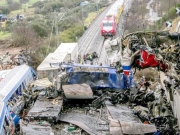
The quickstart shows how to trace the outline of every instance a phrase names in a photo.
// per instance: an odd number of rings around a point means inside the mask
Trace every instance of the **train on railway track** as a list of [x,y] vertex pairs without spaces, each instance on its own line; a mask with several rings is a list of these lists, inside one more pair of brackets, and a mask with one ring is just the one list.
[[109,11],[107,13],[103,19],[101,23],[101,35],[106,37],[107,36],[113,36],[117,33],[116,32],[118,25],[120,17],[123,11],[124,6],[123,2],[124,4],[124,0],[117,0],[111,7]]

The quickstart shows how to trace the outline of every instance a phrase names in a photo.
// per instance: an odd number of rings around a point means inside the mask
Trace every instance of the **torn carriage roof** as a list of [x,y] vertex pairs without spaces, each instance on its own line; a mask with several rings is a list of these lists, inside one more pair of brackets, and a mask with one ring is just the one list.
[[10,98],[13,94],[15,92],[20,90],[20,88],[24,89],[23,88],[28,86],[29,82],[32,81],[34,76],[36,76],[36,73],[33,68],[30,67],[24,64],[25,65],[17,66],[11,70],[8,74],[0,83],[0,100],[5,102],[6,103]]

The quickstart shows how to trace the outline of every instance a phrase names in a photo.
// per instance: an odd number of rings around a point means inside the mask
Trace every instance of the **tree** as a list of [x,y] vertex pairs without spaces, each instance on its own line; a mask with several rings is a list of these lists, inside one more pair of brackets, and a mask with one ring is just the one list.
[[19,3],[24,4],[28,2],[30,0],[19,0]]
[[35,33],[34,30],[25,22],[18,22],[17,24],[13,25],[12,30],[11,28],[12,36],[12,46],[20,46],[26,50],[26,52],[31,49],[36,50],[37,46],[39,46],[40,45],[42,40],[41,41],[41,37],[40,39],[38,35],[37,37],[36,31]]
[[45,15],[46,14],[51,13],[53,10],[51,6],[47,4],[48,5],[46,5],[41,9],[41,13]]
[[37,8],[37,7],[42,8],[43,8],[43,7],[45,3],[44,1],[39,1],[35,3],[32,5],[32,7]]
[[6,0],[6,1],[8,5],[13,3],[13,0]]
[[0,9],[1,13],[4,14],[9,14],[10,12],[10,11],[7,7],[1,6]]
[[9,7],[10,11],[17,10],[21,8],[21,4],[17,2],[13,2],[12,4],[9,4]]
[[48,35],[48,29],[43,25],[45,24],[39,23],[35,23],[31,25],[33,26],[32,27],[35,32],[41,37],[47,37]]
[[77,38],[76,40],[77,37],[81,37],[83,33],[83,29],[81,25],[77,24],[72,25],[71,27],[64,31],[60,33],[60,41],[63,42],[76,42]]

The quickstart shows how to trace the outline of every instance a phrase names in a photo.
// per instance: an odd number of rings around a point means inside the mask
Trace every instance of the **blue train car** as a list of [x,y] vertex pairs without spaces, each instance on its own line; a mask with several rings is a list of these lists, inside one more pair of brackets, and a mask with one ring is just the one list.
[[[68,72],[69,76],[69,80],[68,83],[71,84],[79,84],[84,83],[88,84],[93,88],[99,89],[100,88],[109,88],[123,90],[134,86],[133,74],[131,70],[130,73],[128,76],[123,73],[118,74],[117,72],[116,74],[116,69],[112,67],[108,66],[102,66],[85,64],[81,65],[83,64],[62,64],[61,67],[64,67],[67,74]],[[56,63],[51,63],[51,65],[56,66],[60,65]]]
[[17,126],[20,119],[19,114],[19,113],[23,107],[24,102],[21,99],[21,97],[23,90],[27,88],[29,84],[34,78],[36,76],[36,72],[30,67],[26,65],[20,65],[22,66],[17,66],[10,71],[7,75],[0,83],[0,126],[0,134],[2,135],[6,135],[10,133],[13,133],[15,129],[15,126]]
[[15,126],[12,116],[10,115],[10,111],[9,111],[7,106],[6,106],[4,102],[0,101],[0,134],[2,135],[6,135],[13,134],[15,131]]

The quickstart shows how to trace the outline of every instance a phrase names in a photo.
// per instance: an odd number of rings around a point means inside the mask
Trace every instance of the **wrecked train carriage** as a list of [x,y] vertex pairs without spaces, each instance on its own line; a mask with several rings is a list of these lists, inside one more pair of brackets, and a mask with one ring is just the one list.
[[[129,77],[128,77],[123,74],[124,73],[116,74],[116,70],[114,67],[106,66],[91,65],[85,64],[84,65],[78,64],[62,64],[61,67],[65,71],[63,71],[56,77],[55,82],[55,83],[58,88],[56,89],[62,89],[62,85],[69,84],[82,84],[84,83],[89,85],[92,89],[93,90],[105,89],[114,90],[122,90],[129,87],[129,88],[133,86],[134,84],[132,71]],[[50,63],[52,64],[50,65],[59,66],[59,63]]]
[[20,133],[30,135],[34,133],[35,134],[40,134],[47,135],[52,134],[55,129],[52,128],[52,124],[53,125],[59,120],[59,116],[61,109],[63,101],[61,96],[60,96],[55,88],[52,83],[52,82],[49,81],[48,78],[43,78],[33,81],[30,86],[29,84],[28,90],[29,88],[32,92],[32,97],[33,103],[30,108],[26,109],[26,115],[23,117],[22,118],[19,123],[20,127]]
[[124,47],[125,45],[126,47],[126,41],[129,40],[130,45],[130,49],[135,49],[132,47],[142,45],[147,45],[152,48],[156,48],[157,46],[157,48],[164,43],[169,44],[173,44],[174,42],[171,38],[169,31],[137,31],[139,32],[135,32],[127,34],[126,35],[122,37]]
[[20,65],[22,66],[17,66],[10,71],[6,76],[0,83],[0,89],[1,87],[0,93],[1,111],[0,109],[1,114],[0,115],[1,119],[0,126],[0,133],[3,135],[10,133],[15,132],[15,126],[17,126],[20,119],[19,115],[20,116],[26,101],[25,97],[23,96],[23,92],[27,87],[29,83],[33,80],[36,75],[35,71],[30,67],[26,65]]
[[[138,62],[140,63],[138,65],[142,68],[151,67],[153,63],[153,61],[156,61],[156,67],[160,70],[160,79],[164,90],[167,97],[167,104],[170,103],[170,107],[171,105],[173,111],[174,117],[178,118],[178,125],[180,125],[179,104],[178,106],[179,98],[179,78],[179,69],[178,65],[179,63],[179,59],[177,59],[179,56],[179,44],[174,45],[175,41],[174,39],[178,40],[177,39],[177,35],[172,41],[172,33],[171,36],[168,32],[156,33],[152,33],[154,34],[148,37],[146,33],[140,33],[136,32],[138,33],[132,33],[124,37],[127,39],[129,38],[131,42],[132,37],[134,36],[136,37],[136,41],[143,41],[144,39],[145,48],[149,48],[151,49],[150,53],[140,55],[142,57],[137,57]],[[142,44],[136,44],[132,43],[132,47],[136,47],[134,48],[139,49],[142,51],[147,50],[138,46]],[[156,37],[156,38],[155,42],[156,46],[153,46],[153,38],[151,37]],[[154,58],[150,59],[149,54],[151,54]],[[141,65],[145,63],[149,65],[145,66]],[[175,127],[171,127],[172,130]],[[158,119],[157,117],[157,121],[159,121]],[[170,118],[173,119],[175,118]]]
[[28,119],[33,118],[35,120],[42,120],[49,121],[51,123],[56,122],[58,119],[61,109],[63,102],[63,100],[61,96],[59,96],[57,91],[52,85],[51,87],[45,88],[38,92],[37,97],[33,105],[29,111],[28,112],[26,116]]
[[42,79],[42,78],[46,77],[52,82],[54,77],[57,76],[58,72],[59,72],[59,68],[52,65],[49,63],[57,63],[66,62],[64,63],[78,62],[78,47],[77,43],[61,43],[57,49],[52,53],[49,54],[42,62],[37,68],[38,79]]

